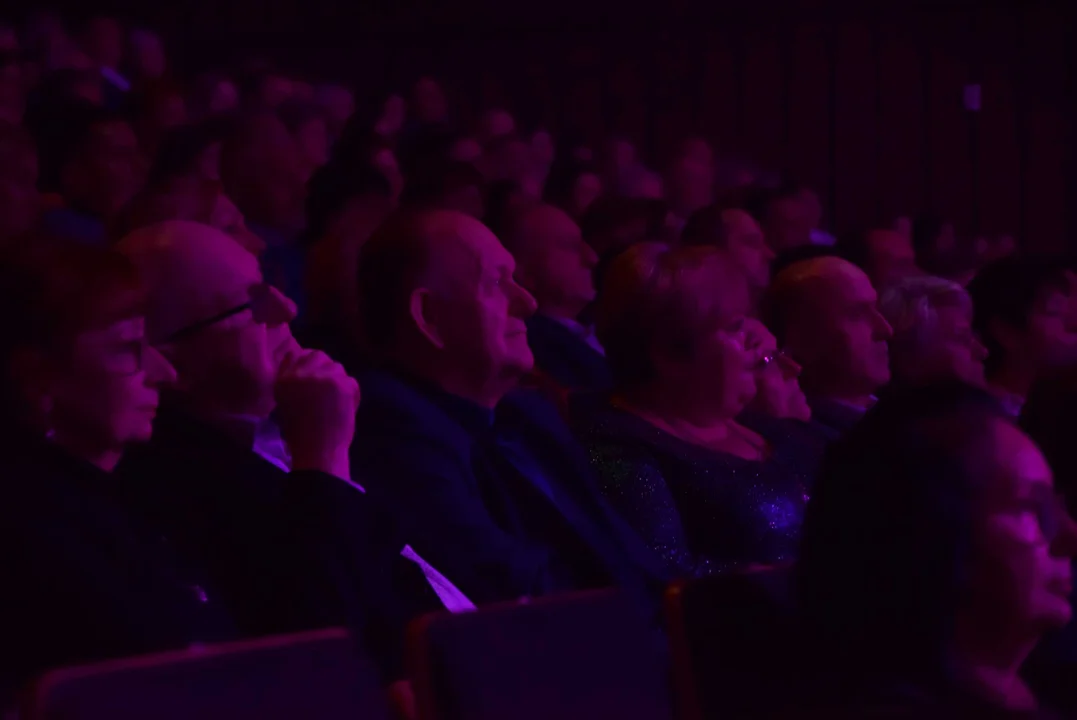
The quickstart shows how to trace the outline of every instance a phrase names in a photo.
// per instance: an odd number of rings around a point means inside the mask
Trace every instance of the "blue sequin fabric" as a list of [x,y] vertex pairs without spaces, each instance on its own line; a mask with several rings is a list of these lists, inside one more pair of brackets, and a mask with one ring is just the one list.
[[824,438],[799,422],[757,417],[741,417],[743,424],[761,434],[772,447],[765,461],[751,461],[688,443],[625,411],[607,405],[589,408],[574,424],[598,473],[600,486],[612,505],[659,556],[674,577],[696,577],[758,564],[770,565],[795,560],[805,505],[824,449]]

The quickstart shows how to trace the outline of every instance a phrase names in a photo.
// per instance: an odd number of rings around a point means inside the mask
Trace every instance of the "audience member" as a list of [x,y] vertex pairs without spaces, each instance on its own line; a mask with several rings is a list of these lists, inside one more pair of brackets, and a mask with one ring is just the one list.
[[348,455],[359,396],[357,383],[323,353],[301,349],[288,331],[295,305],[262,279],[256,259],[225,235],[202,225],[176,221],[143,229],[122,240],[118,247],[138,264],[150,288],[147,327],[150,340],[172,359],[179,377],[174,392],[166,396],[150,444],[128,459],[123,469],[130,480],[127,491],[190,557],[197,559],[217,583],[241,630],[252,635],[348,623],[382,667],[388,681],[400,680],[404,625],[418,614],[447,605],[456,610],[471,604],[445,579],[407,547],[384,511],[379,510],[351,478]]
[[770,265],[776,256],[766,243],[763,232],[756,221],[745,210],[719,203],[710,205],[693,213],[684,228],[680,237],[681,242],[686,245],[714,246],[724,252],[743,272],[748,280],[750,292],[757,300],[770,283]]
[[839,249],[844,257],[864,270],[876,288],[882,291],[890,285],[901,281],[909,275],[923,275],[922,271],[917,267],[915,254],[911,238],[896,230],[873,229],[859,234],[853,234],[843,239]]
[[183,647],[193,642],[227,639],[234,633],[227,612],[198,569],[179,556],[145,520],[114,493],[114,469],[129,446],[150,439],[160,386],[176,379],[173,369],[146,341],[144,333],[144,297],[133,267],[124,258],[93,247],[55,246],[7,261],[0,270],[0,295],[5,307],[18,309],[7,318],[0,349],[3,368],[2,445],[3,498],[0,504],[0,548],[6,581],[19,590],[7,599],[2,617],[4,654],[0,704],[7,706],[13,692],[44,669]]
[[21,128],[0,122],[0,248],[5,248],[14,240],[31,230],[37,223],[40,210],[39,196],[36,187],[38,176],[38,161],[32,137]]
[[972,329],[973,313],[972,301],[963,287],[951,281],[926,275],[914,275],[906,277],[883,292],[879,304],[880,312],[894,330],[889,348],[892,383],[890,390],[896,391],[946,380],[957,380],[976,386],[984,386],[984,361],[988,353]]
[[315,94],[315,100],[320,108],[326,123],[329,141],[331,145],[341,135],[347,122],[356,111],[356,103],[354,93],[345,85],[333,83],[327,83],[318,87]]
[[130,104],[134,106],[134,127],[144,153],[149,157],[155,157],[163,137],[171,130],[184,126],[188,120],[185,96],[180,88],[166,82],[160,81],[153,84],[146,85],[131,94]]
[[300,313],[305,305],[302,283],[304,274],[303,253],[298,241],[304,225],[305,180],[298,146],[281,121],[272,113],[254,113],[240,120],[224,143],[221,153],[221,177],[225,191],[234,201],[248,222],[248,226],[267,246],[261,257],[263,272],[267,281],[298,303]]
[[549,377],[560,387],[570,390],[595,390],[609,387],[611,379],[602,347],[594,336],[594,330],[578,321],[582,313],[595,298],[593,273],[598,259],[595,253],[584,241],[580,229],[566,213],[550,205],[537,205],[522,212],[505,236],[505,243],[516,263],[515,279],[535,298],[538,312],[527,320],[527,337],[537,370]]
[[308,321],[304,339],[314,347],[327,351],[354,372],[362,362],[361,339],[356,332],[359,326],[359,301],[355,270],[361,248],[391,212],[391,188],[382,174],[372,167],[333,161],[320,169],[311,180],[307,199],[308,239],[306,287],[308,295]]
[[804,194],[801,187],[793,184],[787,184],[776,188],[756,187],[744,194],[745,208],[756,220],[763,229],[768,246],[779,254],[792,249],[813,244],[812,235],[818,218],[817,209]]
[[764,320],[782,348],[802,367],[801,384],[807,395],[814,419],[836,435],[849,430],[875,401],[875,393],[890,380],[888,343],[893,331],[877,308],[877,294],[866,274],[851,263],[836,257],[820,257],[791,264],[778,274],[764,299]]
[[297,144],[299,151],[302,178],[306,183],[316,170],[328,162],[329,150],[329,132],[327,123],[319,106],[294,100],[283,105],[279,112],[280,116]]
[[776,339],[761,321],[748,317],[745,321],[746,333],[746,349],[759,357],[760,361],[755,370],[756,395],[746,409],[776,419],[789,419],[807,423],[811,418],[811,409],[798,380],[802,370],[800,365],[779,348]]
[[934,385],[886,399],[829,452],[806,516],[799,571],[802,609],[814,638],[809,657],[814,667],[829,666],[834,676],[815,684],[834,705],[860,709],[856,717],[877,716],[880,712],[937,717],[988,717],[1035,711],[1038,701],[1018,673],[1043,632],[1071,621],[1072,558],[1077,550],[1076,526],[1055,494],[1050,470],[1037,447],[1008,420],[988,393],[958,385]]
[[201,75],[196,78],[190,99],[190,111],[193,118],[198,120],[225,115],[237,111],[239,107],[239,92],[235,82],[225,74],[214,72]]
[[561,209],[578,221],[602,194],[604,190],[600,176],[590,163],[561,158],[556,161],[550,171],[543,196],[545,201]]
[[156,33],[145,28],[133,28],[128,35],[128,59],[133,82],[137,85],[144,85],[160,82],[165,78],[169,71],[167,54],[161,37]]
[[968,286],[974,308],[974,328],[988,350],[985,367],[988,386],[1002,401],[1014,417],[1019,415],[1026,396],[1036,379],[1045,372],[1077,361],[1077,319],[1071,311],[1071,290],[1064,268],[1055,260],[1013,256],[994,262],[982,269]]
[[109,110],[84,104],[70,104],[50,108],[40,117],[40,124],[34,127],[41,166],[41,189],[60,195],[64,205],[45,212],[43,219],[45,230],[56,237],[87,244],[103,244],[106,240],[106,229],[120,211],[142,186],[147,174],[146,162],[130,124],[121,115]]
[[669,208],[667,225],[673,239],[679,238],[692,214],[714,202],[714,166],[698,153],[682,152],[669,166],[664,187],[665,198]]
[[363,248],[358,272],[365,338],[384,370],[363,374],[364,397],[356,430],[363,441],[353,446],[353,471],[390,502],[397,516],[416,539],[415,548],[445,570],[471,598],[481,603],[568,590],[618,585],[653,611],[650,583],[663,580],[644,548],[608,509],[598,493],[586,459],[553,408],[529,392],[512,392],[521,377],[533,368],[525,321],[535,312],[535,300],[513,280],[513,258],[481,223],[460,213],[437,211],[404,214],[389,220]]
[[597,310],[597,334],[605,349],[616,387],[610,399],[589,405],[579,402],[574,409],[574,421],[596,467],[607,497],[675,576],[699,576],[718,571],[790,561],[795,558],[800,522],[810,478],[801,448],[773,432],[778,426],[761,417],[753,430],[736,420],[756,393],[754,372],[762,358],[745,348],[745,322],[749,304],[747,283],[735,264],[713,248],[689,247],[673,250],[662,244],[646,243],[630,247],[613,264]]

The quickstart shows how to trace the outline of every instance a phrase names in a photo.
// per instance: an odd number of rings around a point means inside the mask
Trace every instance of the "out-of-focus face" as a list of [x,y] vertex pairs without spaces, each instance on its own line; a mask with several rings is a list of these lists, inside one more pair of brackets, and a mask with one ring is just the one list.
[[346,87],[335,85],[321,87],[319,94],[320,105],[327,119],[330,128],[334,135],[338,135],[347,121],[355,113],[355,101],[353,92]]
[[768,246],[762,230],[754,219],[748,213],[741,210],[728,210],[723,212],[723,222],[726,234],[726,250],[732,260],[743,269],[752,288],[758,290],[765,289],[770,281],[770,265],[774,258],[774,254]]
[[258,129],[257,140],[253,140],[246,161],[249,165],[239,171],[244,187],[236,188],[229,184],[227,188],[245,215],[253,222],[263,224],[283,232],[293,232],[302,228],[304,220],[305,182],[302,156],[298,144],[281,121],[274,118],[265,118]]
[[432,124],[445,122],[448,117],[447,103],[444,91],[438,82],[430,78],[423,78],[415,85],[415,107],[417,119],[423,124]]
[[118,21],[112,18],[99,18],[92,20],[87,30],[85,51],[101,66],[114,69],[118,69],[122,63],[124,47],[124,37],[122,29]]
[[697,157],[686,155],[677,161],[666,187],[670,206],[680,216],[686,218],[696,211],[713,202],[714,186],[714,171],[713,166],[702,161]]
[[261,108],[273,110],[279,108],[293,97],[293,82],[288,78],[283,76],[270,74],[263,78],[258,97]]
[[385,100],[382,113],[375,125],[375,132],[384,137],[395,137],[403,127],[406,117],[406,104],[403,98],[398,95],[393,95]]
[[399,200],[404,184],[404,178],[395,155],[390,149],[381,149],[372,158],[372,164],[388,181],[390,188],[391,202],[395,206]]
[[482,158],[483,152],[481,144],[473,138],[465,137],[455,142],[449,152],[450,159],[457,161],[475,164]]
[[234,83],[228,80],[221,80],[215,84],[210,95],[209,104],[209,112],[213,115],[231,113],[239,109],[239,96],[238,91]]
[[175,381],[174,371],[165,359],[146,343],[144,318],[132,318],[78,334],[67,357],[53,359],[56,364],[48,394],[53,403],[52,421],[66,431],[93,438],[108,448],[121,449],[129,443],[149,440],[158,404],[158,386]]
[[868,255],[867,270],[875,287],[883,287],[908,275],[919,272],[911,238],[895,230],[873,230],[866,237]]
[[994,421],[992,437],[984,442],[992,455],[975,503],[974,514],[972,559],[961,618],[987,637],[1024,640],[1037,639],[1040,633],[1068,624],[1072,616],[1070,597],[1073,582],[1071,560],[1077,548],[1077,533],[1061,499],[1056,495],[1051,472],[1045,459],[1033,442],[1018,429],[1003,421]]
[[802,315],[804,326],[797,329],[799,339],[796,358],[807,372],[830,387],[850,396],[869,395],[890,381],[888,342],[893,331],[877,309],[877,294],[866,274],[850,263],[833,259],[818,279],[812,312]]
[[798,380],[801,370],[800,365],[778,349],[776,339],[761,322],[753,318],[746,318],[746,349],[758,358],[755,372],[756,394],[750,406],[755,411],[771,417],[796,419],[807,422],[811,417],[811,411]]
[[131,59],[138,75],[143,78],[150,79],[158,79],[164,76],[167,70],[167,58],[163,43],[158,35],[146,30],[134,30],[130,37]]
[[572,209],[575,217],[581,217],[591,205],[603,193],[603,185],[599,176],[593,173],[583,173],[577,179],[573,188]]
[[1077,320],[1071,312],[1071,299],[1067,293],[1059,290],[1049,292],[1036,304],[1028,320],[1026,329],[1019,341],[1016,351],[1027,357],[1039,369],[1047,369],[1056,368],[1070,364],[1077,360]]
[[153,109],[153,123],[156,129],[163,131],[179,127],[187,122],[187,110],[185,98],[179,93],[170,93],[159,101]]
[[521,251],[517,267],[517,277],[538,301],[539,310],[574,319],[595,297],[594,270],[598,260],[594,251],[583,239],[580,228],[567,214],[553,207],[543,207],[532,211],[523,221],[529,224],[527,246]]
[[39,197],[36,187],[38,176],[38,164],[36,155],[31,145],[14,144],[8,148],[0,148],[0,243],[5,243],[30,230],[36,222],[40,210]]
[[69,169],[64,190],[69,199],[86,206],[88,210],[105,219],[111,218],[123,208],[143,186],[148,171],[147,164],[133,130],[127,123],[118,121],[101,124],[93,128],[86,147]]
[[455,241],[452,248],[439,248],[443,261],[431,269],[432,277],[438,277],[431,292],[436,300],[434,323],[436,328],[438,347],[444,361],[473,379],[476,385],[485,386],[494,380],[518,377],[532,369],[534,361],[527,340],[526,319],[535,312],[535,300],[514,280],[515,264],[513,258],[492,233],[478,221],[457,213],[446,213],[440,222],[453,225],[454,233],[445,236]]
[[549,132],[541,130],[534,133],[531,138],[531,152],[532,158],[536,167],[543,170],[548,170],[554,162],[555,156],[555,144],[553,139]]
[[988,352],[980,342],[973,329],[971,308],[957,304],[943,306],[936,309],[936,322],[935,331],[923,357],[916,361],[914,371],[936,377],[950,379],[954,378],[979,387],[984,384],[984,362]]
[[798,197],[784,197],[775,200],[769,205],[765,227],[768,243],[776,252],[811,244],[811,233],[815,229],[811,209]]

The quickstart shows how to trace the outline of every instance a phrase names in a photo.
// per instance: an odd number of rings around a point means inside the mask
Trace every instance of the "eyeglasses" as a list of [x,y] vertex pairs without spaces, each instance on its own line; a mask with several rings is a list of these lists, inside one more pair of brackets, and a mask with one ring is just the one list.
[[180,329],[164,339],[161,343],[171,343],[197,333],[206,328],[248,310],[253,310],[254,303],[248,302],[224,311],[211,317],[197,322]]

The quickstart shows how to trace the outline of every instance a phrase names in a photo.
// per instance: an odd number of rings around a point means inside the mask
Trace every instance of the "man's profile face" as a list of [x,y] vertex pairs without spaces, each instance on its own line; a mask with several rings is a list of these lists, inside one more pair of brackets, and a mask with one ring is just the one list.
[[853,265],[844,262],[840,267],[829,270],[825,276],[818,279],[812,306],[813,312],[804,314],[809,326],[805,332],[811,351],[804,359],[805,372],[826,379],[828,383],[852,395],[872,394],[890,380],[888,343],[893,331],[877,309],[878,296],[867,276]]
[[756,289],[766,288],[770,280],[770,265],[774,258],[774,253],[767,244],[762,230],[757,223],[748,213],[741,210],[728,210],[723,213],[723,223],[727,237],[726,248],[731,257],[744,271],[752,287]]
[[451,220],[456,230],[441,240],[451,247],[442,247],[431,267],[431,292],[436,309],[432,319],[439,334],[444,361],[455,365],[482,383],[497,378],[510,377],[530,371],[534,361],[527,340],[526,318],[535,311],[535,300],[514,281],[515,264],[512,257],[489,230],[476,220],[453,212]]

